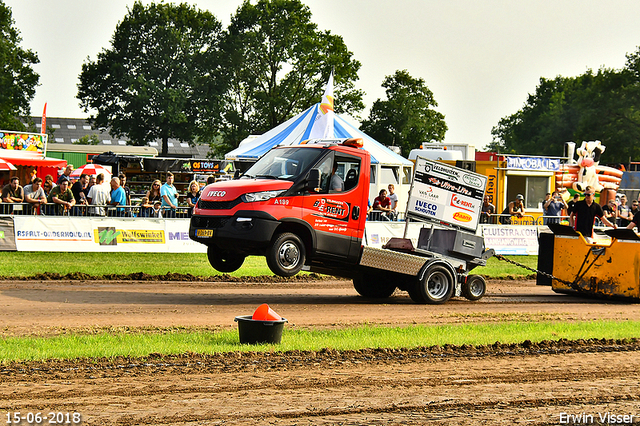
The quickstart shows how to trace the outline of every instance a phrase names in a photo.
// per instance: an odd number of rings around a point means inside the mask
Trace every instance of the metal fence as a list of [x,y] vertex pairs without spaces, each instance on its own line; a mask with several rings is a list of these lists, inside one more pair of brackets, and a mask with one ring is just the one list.
[[159,209],[157,210],[152,207],[135,206],[131,205],[122,206],[100,205],[78,205],[68,208],[60,204],[53,203],[41,204],[19,203],[0,203],[0,216],[18,216],[31,215],[54,216],[70,216],[113,217],[134,218],[138,217],[151,218],[157,217],[168,218],[187,218],[191,216],[192,209],[189,207],[179,207],[175,210],[171,209]]

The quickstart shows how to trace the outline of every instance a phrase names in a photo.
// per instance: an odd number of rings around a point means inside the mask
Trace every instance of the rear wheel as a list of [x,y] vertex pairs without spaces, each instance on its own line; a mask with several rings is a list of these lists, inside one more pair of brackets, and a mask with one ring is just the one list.
[[233,272],[239,269],[244,262],[246,256],[241,254],[228,252],[219,249],[213,246],[209,246],[207,252],[209,262],[213,268],[220,272],[227,273]]
[[417,281],[413,286],[409,288],[409,295],[414,302],[424,304],[442,304],[449,300],[454,291],[454,282],[452,274],[447,267],[439,264],[435,264],[428,267],[424,275],[423,279]]
[[482,276],[478,275],[469,275],[462,287],[462,293],[466,299],[476,301],[483,297],[486,291],[486,281]]
[[378,299],[390,297],[394,292],[396,288],[395,284],[389,282],[382,277],[368,273],[364,273],[358,278],[353,278],[353,284],[356,291],[362,296],[368,298],[373,298]]
[[305,247],[302,241],[296,234],[290,233],[283,233],[276,236],[272,244],[267,251],[266,256],[267,263],[271,271],[275,274],[284,277],[288,277],[298,274],[304,265],[306,257],[306,252]]

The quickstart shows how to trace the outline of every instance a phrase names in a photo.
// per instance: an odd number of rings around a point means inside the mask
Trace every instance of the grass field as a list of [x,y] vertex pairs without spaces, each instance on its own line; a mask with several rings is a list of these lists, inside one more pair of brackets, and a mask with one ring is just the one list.
[[619,339],[640,337],[640,321],[613,322],[609,321],[592,321],[588,322],[547,322],[527,323],[517,322],[477,325],[452,325],[396,327],[366,326],[347,328],[336,330],[284,330],[282,343],[274,345],[243,345],[238,343],[237,331],[188,331],[165,333],[125,333],[121,332],[79,335],[75,334],[52,337],[13,337],[0,340],[0,362],[33,360],[128,356],[133,357],[144,357],[154,352],[167,355],[191,352],[208,354],[237,351],[263,351],[318,350],[325,348],[340,350],[354,350],[366,348],[414,348],[449,344],[456,345],[489,345],[495,343],[520,343],[526,340],[533,342],[564,339],[572,340],[596,338]]
[[[209,265],[206,254],[192,253],[92,253],[34,252],[3,252],[1,256],[0,269],[0,276],[8,277],[13,276],[26,277],[45,272],[65,275],[69,273],[83,273],[95,276],[114,274],[128,274],[141,272],[151,275],[163,275],[169,273],[190,274],[196,276],[207,276],[220,274]],[[486,266],[474,269],[472,273],[494,278],[519,277],[528,276],[532,272],[491,257]],[[236,276],[250,276],[273,275],[267,266],[264,258],[252,256],[247,258],[243,267],[229,275]],[[507,257],[534,269],[537,264],[537,256],[509,256]]]

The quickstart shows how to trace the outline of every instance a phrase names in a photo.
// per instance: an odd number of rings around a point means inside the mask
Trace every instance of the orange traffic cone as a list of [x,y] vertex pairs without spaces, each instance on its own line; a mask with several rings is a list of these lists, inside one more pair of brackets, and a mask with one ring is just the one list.
[[264,321],[279,321],[283,318],[279,315],[268,306],[268,304],[261,304],[255,311],[252,317],[253,320]]

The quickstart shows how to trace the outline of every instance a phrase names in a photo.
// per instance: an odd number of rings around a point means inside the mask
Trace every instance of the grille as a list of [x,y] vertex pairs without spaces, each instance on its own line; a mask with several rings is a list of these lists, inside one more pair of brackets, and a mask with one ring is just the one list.
[[231,209],[242,202],[240,196],[234,200],[228,201],[207,201],[200,199],[198,202],[198,208],[202,209],[213,210],[227,210]]
[[211,229],[222,228],[227,224],[231,217],[208,217],[198,216],[192,218],[192,227],[197,228]]

